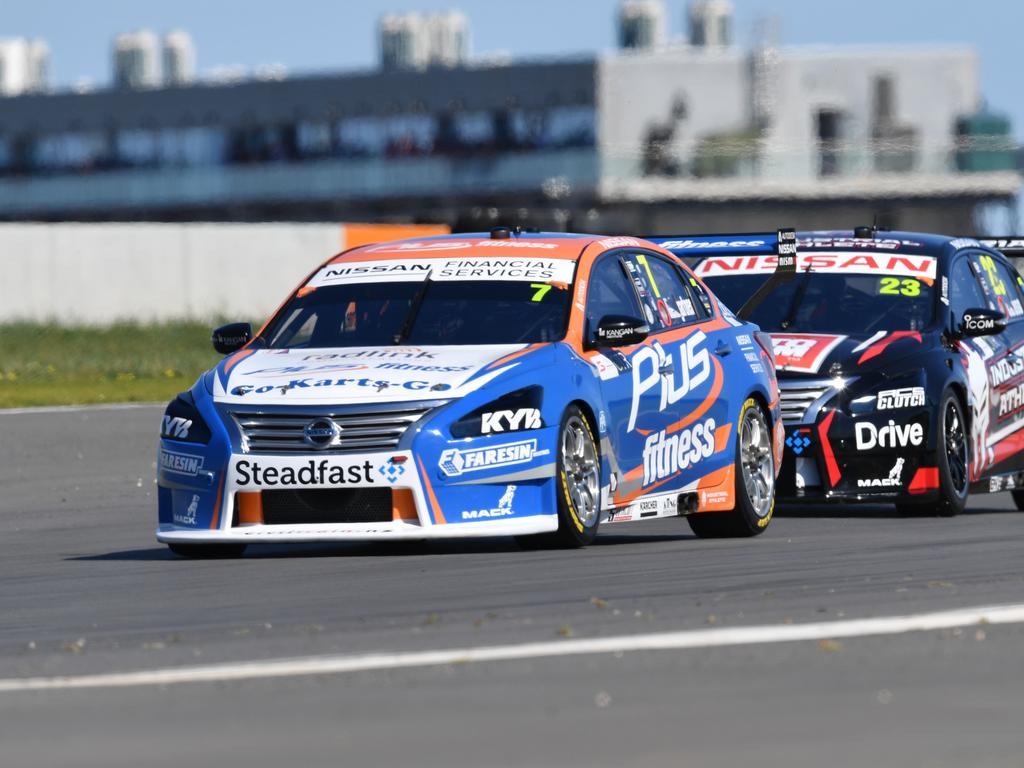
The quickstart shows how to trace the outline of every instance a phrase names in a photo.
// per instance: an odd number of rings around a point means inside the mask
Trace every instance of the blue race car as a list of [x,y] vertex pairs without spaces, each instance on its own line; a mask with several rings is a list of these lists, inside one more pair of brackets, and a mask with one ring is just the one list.
[[248,324],[236,323],[215,330],[212,343],[226,358],[167,406],[158,454],[159,515],[157,539],[184,556],[237,556],[251,543],[514,535],[525,545],[583,546],[592,541],[600,524],[684,515],[700,536],[743,536],[761,533],[771,521],[783,436],[770,338],[723,310],[693,273],[665,249],[635,238],[521,233],[500,228],[489,234],[448,236],[363,246],[334,257],[313,272],[254,337]]

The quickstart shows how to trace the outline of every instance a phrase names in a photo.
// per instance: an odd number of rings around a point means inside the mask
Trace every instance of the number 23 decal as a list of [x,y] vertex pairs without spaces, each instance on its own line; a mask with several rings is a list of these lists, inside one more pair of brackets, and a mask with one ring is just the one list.
[[919,296],[921,291],[921,285],[919,280],[910,278],[903,279],[892,277],[882,277],[880,283],[879,294],[892,295],[901,295],[911,297]]

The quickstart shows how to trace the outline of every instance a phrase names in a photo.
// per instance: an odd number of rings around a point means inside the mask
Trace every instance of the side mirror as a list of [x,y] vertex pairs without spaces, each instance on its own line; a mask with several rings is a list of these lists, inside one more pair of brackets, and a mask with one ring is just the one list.
[[646,339],[650,332],[648,324],[643,320],[634,317],[617,315],[606,315],[600,319],[596,329],[593,343],[595,347],[610,347],[627,346],[640,343]]
[[228,354],[243,348],[252,338],[252,329],[250,323],[232,323],[217,328],[212,332],[211,341],[215,350],[221,354]]
[[964,312],[958,333],[962,337],[976,337],[994,335],[1000,333],[1006,329],[1007,321],[1004,315],[999,311],[986,308],[974,308]]

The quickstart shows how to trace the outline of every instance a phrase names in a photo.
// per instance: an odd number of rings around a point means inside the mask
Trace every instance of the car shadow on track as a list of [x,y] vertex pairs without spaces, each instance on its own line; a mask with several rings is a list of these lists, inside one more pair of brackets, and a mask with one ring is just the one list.
[[[467,555],[566,551],[562,550],[522,547],[509,537],[459,540],[372,542],[306,543],[266,545],[262,544],[251,544],[242,559],[280,559],[346,557],[405,557],[451,555]],[[193,562],[204,559],[218,560],[240,558],[208,558],[194,559],[179,557],[162,545],[142,549],[66,557],[67,561],[91,562],[118,561],[132,562],[159,561]],[[590,547],[599,547],[687,541],[697,539],[693,534],[635,533],[601,533]]]
[[[836,503],[827,505],[817,504],[777,505],[775,512],[775,517],[796,519],[807,518],[838,519],[844,518],[858,519],[941,519],[930,506],[910,511],[900,511],[894,505],[878,504],[865,505]],[[1015,508],[987,506],[970,506],[961,515],[971,516],[985,514],[1023,514]]]

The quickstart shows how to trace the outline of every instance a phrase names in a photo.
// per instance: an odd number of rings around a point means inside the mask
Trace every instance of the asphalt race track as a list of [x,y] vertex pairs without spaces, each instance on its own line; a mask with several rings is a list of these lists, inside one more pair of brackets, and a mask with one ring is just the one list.
[[682,519],[609,527],[594,546],[577,552],[525,552],[503,539],[447,544],[254,546],[242,560],[184,561],[155,542],[154,456],[160,410],[143,407],[0,414],[0,767],[39,766],[467,766],[1024,766],[1024,624],[981,623],[912,633],[684,649],[548,655],[512,660],[401,667],[236,680],[25,690],[10,681],[286,659],[459,649],[763,625],[777,627],[1024,603],[1024,520],[1007,495],[977,498],[958,519],[902,518],[888,508],[781,511],[764,537],[741,541],[697,541]]

